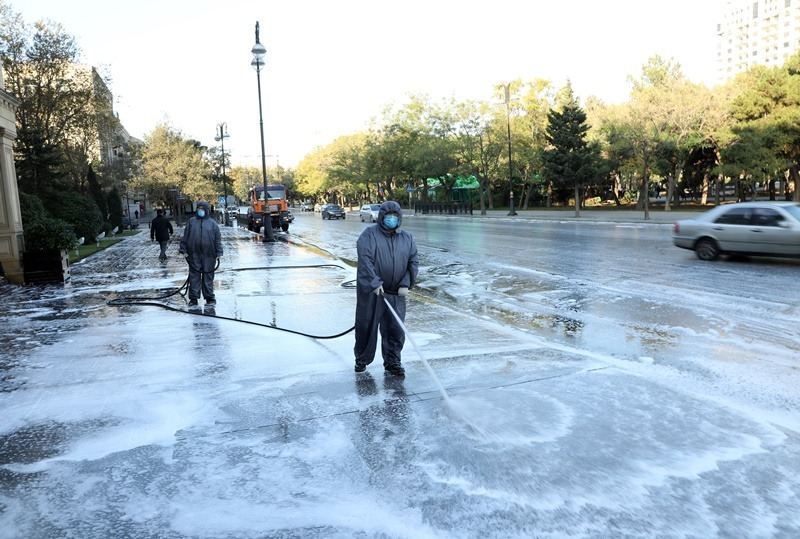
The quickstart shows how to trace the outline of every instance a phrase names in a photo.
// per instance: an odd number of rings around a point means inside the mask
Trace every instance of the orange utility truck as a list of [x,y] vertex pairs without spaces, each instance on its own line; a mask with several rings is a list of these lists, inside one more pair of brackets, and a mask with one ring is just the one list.
[[[291,215],[289,211],[285,186],[278,184],[267,186],[268,211],[270,223],[273,229],[280,229],[287,233],[291,220]],[[254,186],[249,191],[249,195],[250,206],[248,210],[248,214],[247,225],[249,230],[258,232],[263,224],[263,220],[265,211],[265,200],[263,186]]]

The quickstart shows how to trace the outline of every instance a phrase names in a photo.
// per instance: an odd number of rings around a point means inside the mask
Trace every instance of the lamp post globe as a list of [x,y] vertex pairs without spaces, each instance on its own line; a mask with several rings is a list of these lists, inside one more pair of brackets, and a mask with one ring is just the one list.
[[266,53],[266,48],[260,43],[259,30],[259,23],[256,21],[255,30],[255,44],[251,50],[253,57],[250,65],[255,68],[257,75],[259,114],[261,145],[262,168],[263,190],[263,216],[262,220],[264,227],[264,234],[263,241],[268,242],[274,242],[274,236],[269,207],[269,198],[267,186],[267,180],[264,141],[263,113],[261,92],[260,73],[263,66]]

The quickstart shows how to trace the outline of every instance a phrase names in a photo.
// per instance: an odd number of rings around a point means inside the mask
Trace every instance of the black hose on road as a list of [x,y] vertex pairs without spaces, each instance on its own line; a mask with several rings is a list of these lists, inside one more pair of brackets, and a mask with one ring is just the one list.
[[[157,301],[162,300],[178,294],[185,296],[185,291],[188,287],[188,276],[185,282],[178,288],[158,296],[126,296],[110,300],[106,303],[111,306],[137,305],[158,307],[174,312],[214,318],[253,325],[320,340],[338,338],[354,330],[355,326],[337,334],[331,335],[316,335],[273,325],[218,315],[214,313],[180,309]],[[267,266],[229,269],[218,273],[230,272],[264,270],[283,269],[303,269],[323,267],[329,267],[341,269],[347,268],[334,264],[317,264],[313,265],[279,266]],[[353,280],[344,282],[341,286],[348,288],[353,288]],[[219,267],[219,260],[216,266]]]

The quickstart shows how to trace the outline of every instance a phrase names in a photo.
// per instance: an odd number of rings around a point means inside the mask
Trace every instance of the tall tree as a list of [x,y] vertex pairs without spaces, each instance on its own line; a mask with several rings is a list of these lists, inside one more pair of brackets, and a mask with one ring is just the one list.
[[579,217],[582,203],[581,196],[582,187],[595,178],[598,158],[598,149],[587,144],[587,134],[589,127],[586,121],[586,114],[579,105],[571,89],[567,86],[561,110],[550,109],[546,137],[550,146],[544,153],[544,161],[546,174],[556,185],[573,187],[575,200],[575,216]]
[[[89,159],[86,150],[89,141],[96,132],[97,115],[93,103],[93,72],[77,67],[79,51],[74,39],[57,23],[38,21],[31,28],[5,3],[0,10],[0,54],[3,58],[6,89],[22,100],[17,113],[18,140],[14,147],[19,165],[18,175],[22,186],[38,190],[63,180],[70,180],[72,188],[81,188],[86,177]],[[43,157],[57,152],[60,164],[58,173],[41,166]]]
[[150,194],[153,198],[166,201],[172,199],[168,190],[176,188],[191,199],[213,200],[217,192],[216,186],[211,179],[211,171],[207,162],[204,158],[204,149],[193,141],[185,138],[176,130],[162,123],[154,129],[145,139],[141,155],[141,169],[132,181],[132,186]]

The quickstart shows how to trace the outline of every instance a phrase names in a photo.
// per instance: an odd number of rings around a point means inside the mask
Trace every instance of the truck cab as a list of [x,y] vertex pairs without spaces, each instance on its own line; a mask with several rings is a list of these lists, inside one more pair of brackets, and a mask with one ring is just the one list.
[[258,232],[263,224],[265,213],[269,215],[270,224],[274,230],[280,228],[284,233],[288,231],[291,218],[288,208],[288,204],[285,186],[278,184],[273,185],[267,185],[267,199],[265,205],[265,199],[263,186],[255,186],[250,189],[248,194],[250,205],[248,212],[248,229],[252,231]]

